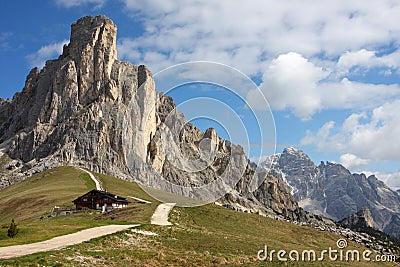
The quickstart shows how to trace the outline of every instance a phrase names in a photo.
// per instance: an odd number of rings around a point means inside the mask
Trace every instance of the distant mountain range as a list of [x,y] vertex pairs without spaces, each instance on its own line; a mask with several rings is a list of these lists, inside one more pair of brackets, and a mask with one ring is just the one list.
[[303,151],[290,147],[285,149],[282,153],[270,156],[260,166],[262,169],[283,180],[291,187],[291,192],[295,199],[305,210],[331,218],[335,220],[341,220],[354,214],[366,207],[370,210],[374,227],[387,233],[399,237],[400,235],[400,195],[395,191],[391,189],[373,175],[368,177],[364,174],[360,174],[352,173],[340,164],[327,162],[322,162],[317,166]]

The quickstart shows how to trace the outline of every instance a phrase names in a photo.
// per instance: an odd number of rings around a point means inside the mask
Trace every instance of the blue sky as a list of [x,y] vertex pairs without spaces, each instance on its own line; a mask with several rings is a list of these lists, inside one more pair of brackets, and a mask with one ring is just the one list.
[[[118,58],[136,64],[146,64],[155,73],[174,64],[196,60],[217,62],[234,67],[250,77],[264,94],[272,110],[276,124],[277,152],[286,146],[295,146],[305,151],[317,163],[322,160],[340,162],[354,172],[377,173],[378,177],[394,188],[400,187],[400,138],[400,25],[397,21],[400,13],[400,2],[395,0],[317,1],[289,1],[255,0],[250,2],[238,1],[193,1],[77,0],[42,0],[38,1],[7,1],[2,4],[0,30],[0,97],[9,98],[22,89],[27,74],[33,66],[42,67],[46,59],[56,58],[69,38],[70,24],[85,15],[105,14],[118,25]],[[268,112],[267,107],[254,96],[254,89],[245,88],[245,100],[261,112]],[[181,94],[190,96],[190,90],[181,90]],[[196,121],[203,128],[206,122]]]

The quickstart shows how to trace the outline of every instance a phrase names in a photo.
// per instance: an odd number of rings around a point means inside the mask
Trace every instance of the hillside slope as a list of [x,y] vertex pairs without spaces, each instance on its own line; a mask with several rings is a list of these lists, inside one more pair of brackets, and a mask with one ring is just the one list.
[[[148,196],[137,184],[106,175],[94,174],[108,191],[125,197],[132,196],[147,200],[152,203],[140,203],[132,199],[128,198],[131,202],[127,208],[116,210],[102,214],[98,211],[83,211],[65,216],[49,217],[54,207],[73,207],[72,200],[85,193],[95,188],[95,184],[90,178],[88,174],[76,168],[66,166],[44,171],[0,191],[0,242],[0,246],[4,246],[29,243],[41,241],[57,236],[75,232],[87,228],[110,224],[141,223],[149,223],[151,217],[159,202]],[[17,236],[13,239],[7,238],[7,229],[12,219],[15,219],[20,230]]]
[[[55,206],[64,207],[73,207],[72,201],[79,196],[95,188],[94,183],[87,174],[80,170],[73,167],[66,166],[45,171],[39,174],[34,175],[21,182],[15,184],[0,191],[0,224],[9,223],[13,217],[17,222],[30,221],[39,221],[41,217],[45,217],[50,214]],[[156,206],[158,202],[150,197],[136,184],[106,175],[96,174],[97,177],[108,191],[123,196],[134,196],[151,201],[152,205],[147,206],[152,208],[145,212],[151,216],[152,211]],[[131,208],[135,205],[135,201],[132,202]]]
[[[304,261],[283,263],[278,261],[276,257],[272,262],[257,260],[257,252],[267,245],[269,251],[282,249],[288,251],[295,249],[301,252],[305,250],[315,250],[318,254],[324,249],[336,249],[339,236],[312,228],[299,226],[289,223],[266,218],[255,214],[239,213],[225,208],[210,204],[205,206],[190,208],[175,208],[169,218],[175,225],[168,227],[144,225],[137,229],[100,238],[56,252],[41,253],[12,260],[0,261],[0,265],[20,265],[37,264],[49,266],[111,266],[174,266],[320,266],[399,266],[393,263],[357,261],[353,262],[339,261],[329,261],[325,254],[325,261],[321,262],[316,261],[312,262]],[[346,249],[357,250],[362,253],[366,248],[349,241]],[[372,254],[371,259],[376,255]]]

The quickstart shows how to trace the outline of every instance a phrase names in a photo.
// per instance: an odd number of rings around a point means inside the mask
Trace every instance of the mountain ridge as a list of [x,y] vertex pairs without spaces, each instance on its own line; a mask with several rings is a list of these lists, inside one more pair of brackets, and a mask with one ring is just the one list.
[[331,218],[335,220],[340,220],[350,216],[356,213],[364,207],[368,207],[371,212],[374,222],[374,227],[389,234],[399,237],[400,235],[398,220],[400,217],[400,199],[398,193],[392,190],[388,187],[374,175],[367,176],[363,174],[352,173],[341,164],[328,162],[321,162],[318,166],[302,151],[292,147],[284,149],[282,153],[268,157],[265,162],[260,165],[261,168],[271,173],[275,176],[287,182],[291,187],[294,198],[305,210]]

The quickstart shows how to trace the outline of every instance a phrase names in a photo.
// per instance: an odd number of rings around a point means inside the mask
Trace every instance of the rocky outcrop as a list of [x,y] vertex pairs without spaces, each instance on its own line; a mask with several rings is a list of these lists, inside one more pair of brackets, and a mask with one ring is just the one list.
[[353,174],[340,164],[323,162],[317,167],[303,151],[292,148],[287,148],[280,154],[270,156],[260,167],[277,177],[287,182],[291,189],[292,194],[301,207],[308,211],[325,216],[329,217],[335,220],[341,220],[354,214],[363,208],[368,207],[374,222],[374,227],[389,234],[399,237],[400,199],[399,194],[387,187],[383,182],[379,180],[373,175],[368,177],[364,174]]
[[354,225],[359,225],[363,227],[368,227],[373,228],[374,226],[374,221],[371,214],[370,210],[366,207],[365,207],[356,213],[340,221],[339,220],[339,224],[347,228],[348,228],[352,229]]

